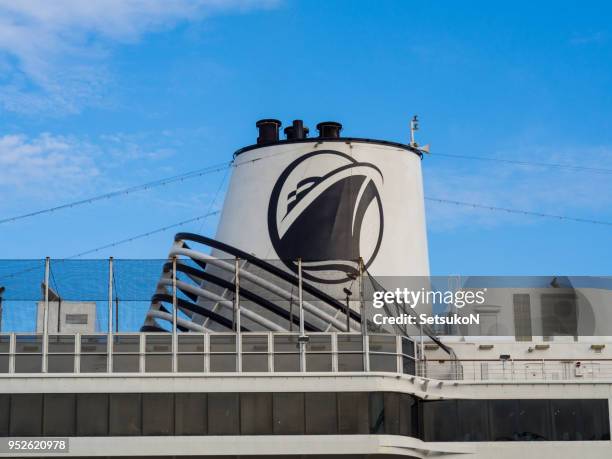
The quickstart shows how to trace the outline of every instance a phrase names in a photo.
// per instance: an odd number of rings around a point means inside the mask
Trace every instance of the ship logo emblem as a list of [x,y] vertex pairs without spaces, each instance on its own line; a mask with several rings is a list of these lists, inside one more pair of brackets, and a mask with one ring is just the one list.
[[294,273],[298,272],[297,259],[302,258],[303,278],[320,283],[335,284],[354,279],[358,272],[358,261],[361,257],[366,268],[374,261],[381,245],[384,226],[384,220],[381,194],[383,176],[380,170],[371,163],[359,162],[347,154],[332,150],[323,150],[305,154],[291,163],[282,173],[275,184],[271,194],[268,211],[268,229],[272,244],[279,259]]

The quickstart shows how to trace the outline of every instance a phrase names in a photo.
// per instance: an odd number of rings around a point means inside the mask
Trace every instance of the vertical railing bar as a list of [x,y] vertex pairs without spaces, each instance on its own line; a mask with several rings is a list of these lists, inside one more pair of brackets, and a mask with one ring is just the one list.
[[172,323],[172,372],[176,373],[178,369],[177,358],[177,348],[178,344],[177,335],[177,321],[178,317],[177,304],[177,257],[175,254],[172,259],[172,304],[173,308]]
[[240,268],[239,264],[240,260],[237,256],[235,262],[235,287],[234,310],[234,326],[236,334],[237,366],[237,371],[240,372],[242,371],[242,355],[241,348],[242,350],[241,333],[241,324],[240,301]]
[[109,267],[108,290],[108,325],[107,329],[108,333],[107,338],[107,372],[111,374],[113,370],[112,366],[113,338],[113,275],[114,277],[113,268],[113,257],[109,257]]
[[364,272],[363,259],[361,256],[359,259],[359,274],[358,278],[359,286],[358,284],[359,292],[359,300],[361,319],[361,330],[363,343],[364,355],[363,353],[364,369],[367,373],[370,367],[369,362],[369,349],[367,335],[368,335],[367,326],[367,317],[366,310],[363,287],[363,274]]
[[303,282],[302,263],[302,259],[298,257],[298,290],[299,312],[299,318],[300,334],[299,339],[300,361],[300,371],[305,373],[306,369],[306,359],[305,350],[306,340],[304,324],[303,294]]
[[45,257],[44,292],[44,299],[42,324],[43,328],[42,356],[42,373],[46,373],[48,368],[47,364],[48,344],[47,346],[48,336],[48,326],[49,304],[49,286],[50,264],[50,257]]
[[10,335],[9,342],[9,373],[14,373],[15,371],[15,365],[16,343],[16,337],[15,333],[11,333]]

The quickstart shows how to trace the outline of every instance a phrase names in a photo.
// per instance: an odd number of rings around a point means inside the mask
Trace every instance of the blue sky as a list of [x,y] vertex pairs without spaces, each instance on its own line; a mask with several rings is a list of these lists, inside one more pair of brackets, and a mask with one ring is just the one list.
[[[612,170],[612,7],[606,2],[500,2],[218,1],[0,1],[0,219],[229,160],[234,150],[255,141],[254,121],[260,118],[303,119],[310,126],[327,119],[342,121],[346,135],[408,142],[408,119],[417,112],[422,120],[419,141],[432,144],[433,154],[423,160],[426,196],[612,222],[612,174],[532,167],[441,157],[437,153],[571,164]],[[612,257],[612,228],[428,203],[428,234],[432,274],[495,275],[609,275]],[[0,226],[0,258],[64,257],[208,212],[221,206],[227,178],[220,172],[196,180]],[[94,257],[165,258],[174,230],[96,253]],[[215,218],[185,226],[184,230],[214,234]]]

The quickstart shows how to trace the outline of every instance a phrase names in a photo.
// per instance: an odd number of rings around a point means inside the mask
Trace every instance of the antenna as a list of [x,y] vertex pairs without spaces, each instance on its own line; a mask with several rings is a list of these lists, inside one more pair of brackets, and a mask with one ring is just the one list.
[[414,115],[410,123],[410,146],[414,147],[418,147],[418,146],[415,140],[415,133],[419,128],[419,126],[418,115]]
[[420,148],[415,139],[415,133],[419,128],[419,122],[418,115],[414,115],[410,123],[410,146],[418,150],[419,152],[429,154],[430,152],[430,145],[428,144]]

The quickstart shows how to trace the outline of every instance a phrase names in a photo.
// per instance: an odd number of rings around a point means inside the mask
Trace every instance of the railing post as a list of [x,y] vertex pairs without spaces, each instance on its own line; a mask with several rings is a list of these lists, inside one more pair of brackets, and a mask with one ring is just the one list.
[[234,315],[233,319],[234,330],[236,333],[237,367],[237,371],[242,373],[241,330],[240,296],[240,259],[236,256],[235,263],[235,284],[234,307]]
[[298,340],[299,344],[300,358],[300,371],[305,373],[306,369],[306,362],[305,347],[307,338],[305,334],[304,320],[303,299],[303,294],[302,285],[303,281],[302,264],[302,259],[298,257],[298,291],[299,313],[299,328],[300,334]]
[[113,275],[113,257],[109,257],[109,267],[108,290],[108,316],[107,339],[107,354],[108,352],[107,361],[107,372],[111,374],[113,370],[112,365],[113,339]]
[[177,322],[178,318],[177,303],[177,278],[176,280],[177,257],[175,254],[172,259],[172,304],[173,308],[172,323],[172,371],[173,373],[177,372],[177,338]]
[[361,329],[364,353],[363,354],[363,363],[364,369],[367,373],[369,370],[369,349],[367,335],[368,335],[367,326],[367,318],[365,301],[364,296],[363,274],[364,272],[363,260],[360,256],[359,261],[358,288],[359,288],[359,298],[361,321]]
[[47,373],[48,365],[47,366],[48,344],[48,326],[49,304],[49,288],[50,266],[50,258],[46,256],[45,262],[44,295],[44,299],[42,324],[43,328],[42,354],[42,373]]

